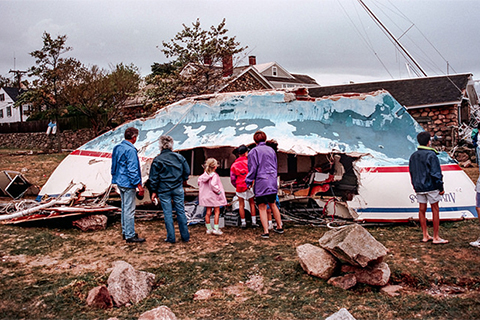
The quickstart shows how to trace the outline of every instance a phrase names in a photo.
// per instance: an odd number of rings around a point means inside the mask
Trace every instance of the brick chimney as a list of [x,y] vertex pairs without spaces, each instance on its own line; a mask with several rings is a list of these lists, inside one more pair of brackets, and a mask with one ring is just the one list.
[[256,65],[256,56],[249,56],[249,65],[251,66]]
[[233,73],[233,59],[232,55],[227,55],[222,57],[223,72],[223,76],[226,77],[231,76]]
[[212,57],[210,55],[206,55],[203,57],[204,65],[211,65],[212,63]]

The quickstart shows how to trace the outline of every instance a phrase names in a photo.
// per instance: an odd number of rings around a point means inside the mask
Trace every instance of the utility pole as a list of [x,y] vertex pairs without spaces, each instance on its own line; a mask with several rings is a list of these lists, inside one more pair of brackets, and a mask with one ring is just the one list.
[[21,79],[23,74],[27,73],[27,71],[17,70],[10,70],[9,73],[14,73],[18,89],[22,88],[21,87]]
[[[28,71],[16,70],[10,70],[9,73],[14,73],[17,85],[20,94],[21,86],[21,81],[22,75],[26,73]],[[23,106],[21,105],[19,105],[20,117],[20,122],[23,122]]]

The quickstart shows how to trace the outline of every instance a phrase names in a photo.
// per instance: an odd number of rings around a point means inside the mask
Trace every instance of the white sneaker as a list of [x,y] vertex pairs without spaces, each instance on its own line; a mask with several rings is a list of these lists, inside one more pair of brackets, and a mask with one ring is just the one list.
[[214,229],[213,232],[214,235],[221,235],[224,233],[219,229]]
[[212,229],[207,229],[206,232],[206,234],[210,235],[210,234],[214,233],[214,230]]
[[480,241],[479,241],[480,239],[477,240],[473,242],[470,242],[469,244],[474,247],[480,247]]
[[268,226],[268,230],[273,230],[273,224],[271,224]]

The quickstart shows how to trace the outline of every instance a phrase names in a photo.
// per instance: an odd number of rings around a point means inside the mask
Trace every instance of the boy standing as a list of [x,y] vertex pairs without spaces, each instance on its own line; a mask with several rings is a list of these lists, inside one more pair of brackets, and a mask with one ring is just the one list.
[[[419,218],[423,234],[422,242],[427,242],[431,240],[434,244],[445,244],[449,241],[439,237],[439,202],[444,194],[443,177],[439,161],[437,157],[438,152],[434,149],[430,147],[430,143],[431,137],[429,132],[422,132],[417,135],[417,140],[420,145],[417,151],[412,154],[409,161],[409,170],[412,184],[416,194],[419,205]],[[427,227],[426,211],[428,202],[430,202],[432,212],[433,226],[433,238],[429,235]]]

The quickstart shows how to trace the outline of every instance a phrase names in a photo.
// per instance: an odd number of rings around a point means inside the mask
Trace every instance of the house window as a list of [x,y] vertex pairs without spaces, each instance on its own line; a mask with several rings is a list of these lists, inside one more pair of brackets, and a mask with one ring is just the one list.
[[275,67],[272,67],[272,76],[277,76],[277,67],[273,66]]
[[7,106],[6,109],[6,113],[7,117],[11,117],[12,115],[12,110],[11,106]]
[[0,101],[5,101],[5,94],[1,93],[3,94],[0,94]]
[[3,109],[1,110],[0,111],[0,118],[3,118],[4,117],[3,113]]

